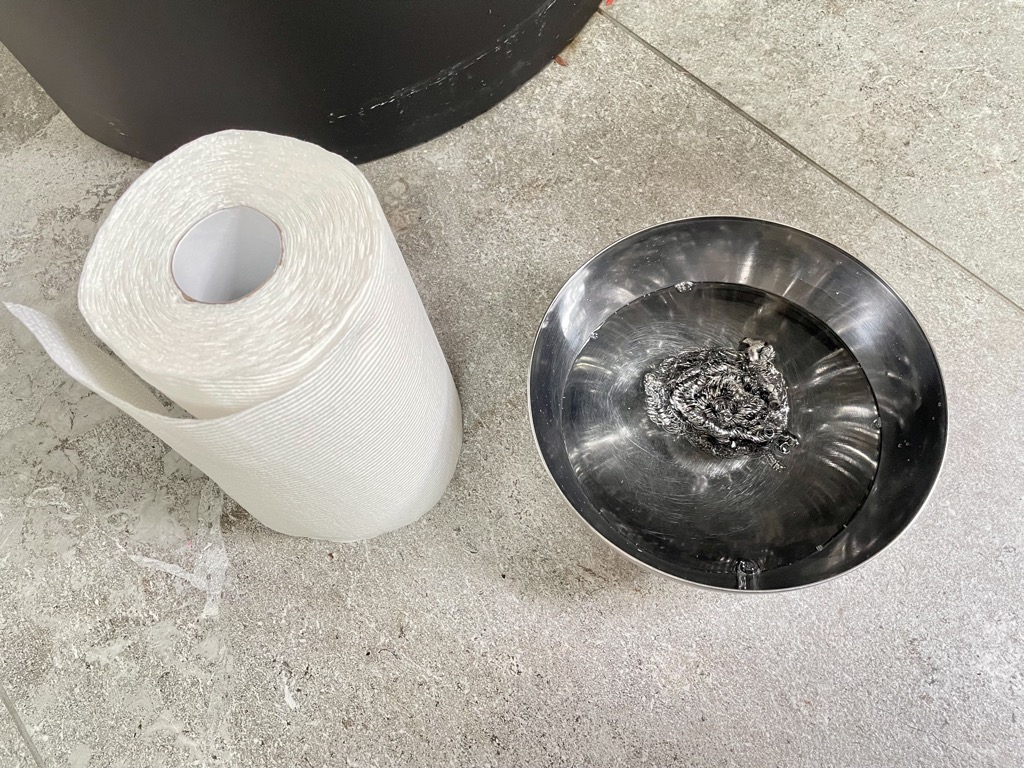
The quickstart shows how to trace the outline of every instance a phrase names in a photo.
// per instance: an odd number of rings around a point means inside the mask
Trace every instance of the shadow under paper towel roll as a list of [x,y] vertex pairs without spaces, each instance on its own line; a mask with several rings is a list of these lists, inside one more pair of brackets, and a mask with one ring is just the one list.
[[[199,468],[263,524],[287,534],[339,541],[365,539],[415,521],[438,501],[453,474],[461,446],[461,409],[451,374],[410,275],[371,186],[351,163],[312,144],[266,133],[226,130],[194,141],[152,166],[123,194],[100,229],[85,262],[79,288],[79,306],[91,329],[132,371],[102,352],[94,340],[78,337],[35,309],[7,305],[69,375],[129,414]],[[170,417],[143,381],[172,399],[195,418]]]

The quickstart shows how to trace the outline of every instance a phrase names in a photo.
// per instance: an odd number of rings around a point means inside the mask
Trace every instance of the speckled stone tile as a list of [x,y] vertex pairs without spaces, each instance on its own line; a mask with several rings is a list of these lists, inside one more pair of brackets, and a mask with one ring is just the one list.
[[20,64],[6,48],[0,45],[0,155],[7,153],[45,126],[59,111],[57,107],[38,84],[26,75]]
[[1024,198],[1020,191],[1024,183],[1024,4],[1015,0],[814,0],[690,0],[617,0],[608,12],[857,189],[1024,306]]
[[[506,766],[1003,766],[1024,752],[1021,629],[1024,485],[1024,418],[1019,411],[1024,365],[1015,344],[1024,315],[776,144],[600,17],[554,65],[493,111],[429,144],[364,167],[384,203],[464,397],[466,440],[459,471],[442,503],[418,524],[368,542],[346,545],[287,538],[259,526],[158,440],[65,377],[10,317],[0,321],[0,672],[43,754],[55,765],[93,766]],[[593,537],[560,498],[535,453],[526,413],[526,372],[534,332],[553,293],[586,258],[622,235],[667,219],[709,213],[756,215],[808,229],[847,248],[877,270],[911,304],[936,346],[947,380],[952,433],[945,471],[923,517],[898,543],[856,573],[810,589],[777,595],[727,595],[687,588],[638,569]],[[0,295],[73,318],[76,276],[97,220],[142,166],[90,142],[59,116],[0,161],[0,256]]]
[[36,763],[20,737],[13,721],[8,719],[6,710],[0,707],[0,764],[8,768],[36,768]]

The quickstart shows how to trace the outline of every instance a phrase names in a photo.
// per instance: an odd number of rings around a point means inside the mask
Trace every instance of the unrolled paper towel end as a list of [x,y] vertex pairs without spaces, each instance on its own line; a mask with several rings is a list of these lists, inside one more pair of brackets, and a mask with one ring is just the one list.
[[[6,305],[70,376],[128,413],[200,469],[262,523],[282,533],[338,541],[366,539],[414,522],[438,502],[455,470],[462,442],[461,408],[452,377],[404,261],[370,185],[354,165],[311,144],[262,132],[227,131],[198,139],[150,167],[116,203],[89,251],[79,289],[79,308],[94,332],[132,371],[96,344],[30,307]],[[236,207],[249,207],[268,217],[281,232],[281,265],[262,287],[237,302],[206,304],[186,298],[172,279],[169,260],[186,232],[214,212]],[[210,418],[178,418],[168,414],[141,379],[196,415],[213,414]],[[223,258],[224,247],[210,246],[209,259]]]

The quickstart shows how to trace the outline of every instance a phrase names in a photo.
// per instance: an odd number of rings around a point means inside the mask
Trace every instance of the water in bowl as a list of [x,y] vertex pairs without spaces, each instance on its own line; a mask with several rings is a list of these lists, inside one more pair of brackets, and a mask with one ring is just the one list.
[[[737,586],[753,588],[759,572],[796,562],[819,550],[848,525],[870,491],[878,464],[880,445],[879,413],[871,386],[853,354],[831,330],[814,316],[777,295],[741,285],[718,283],[684,283],[641,297],[616,312],[592,335],[569,371],[561,412],[563,436],[576,477],[594,507],[640,551],[656,559],[719,572],[737,573]],[[774,460],[759,454],[727,458],[715,457],[660,429],[646,415],[642,376],[660,361],[684,349],[707,346],[735,346],[747,337],[765,340],[776,348],[775,363],[786,379],[790,404],[789,429],[799,440],[789,453]]]

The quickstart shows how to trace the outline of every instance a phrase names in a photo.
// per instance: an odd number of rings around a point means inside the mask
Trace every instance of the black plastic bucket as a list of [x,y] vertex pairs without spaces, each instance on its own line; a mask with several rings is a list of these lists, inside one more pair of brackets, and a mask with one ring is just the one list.
[[380,157],[430,139],[487,110],[535,74],[576,35],[598,6],[598,0],[290,0],[8,0],[0,4],[0,39],[80,129],[100,142],[137,157],[153,161],[200,135],[227,128],[248,128],[286,134],[314,142],[358,162]]

